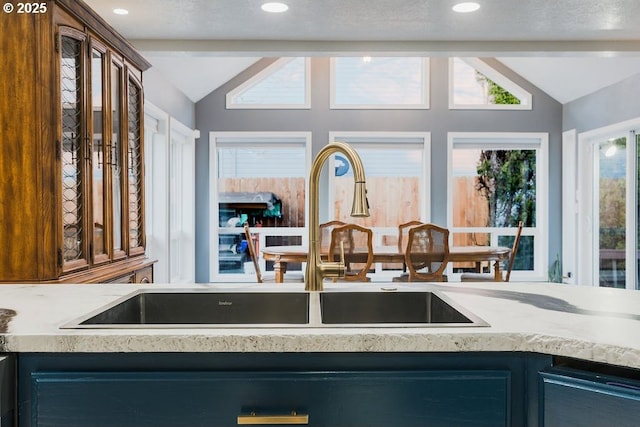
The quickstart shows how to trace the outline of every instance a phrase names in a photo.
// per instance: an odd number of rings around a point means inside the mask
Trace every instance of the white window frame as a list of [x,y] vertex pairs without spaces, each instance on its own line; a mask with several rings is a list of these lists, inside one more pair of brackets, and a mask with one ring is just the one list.
[[[350,144],[356,151],[360,148],[381,148],[396,149],[400,146],[405,147],[419,147],[423,150],[422,163],[422,175],[420,179],[420,218],[415,218],[425,222],[431,222],[431,216],[431,132],[376,132],[358,131],[348,132],[330,131],[329,136],[329,142],[341,141]],[[329,174],[328,195],[325,214],[327,218],[333,218],[333,207],[335,203],[335,174]],[[382,239],[386,235],[397,235],[398,231],[397,226],[393,227],[372,227],[374,242],[374,247],[383,245]],[[375,263],[375,278],[391,278],[398,275],[398,271],[383,271],[381,263]],[[329,170],[334,170],[334,158],[332,155],[329,159]]]
[[195,241],[196,237],[195,222],[195,180],[195,139],[199,138],[199,131],[191,129],[171,116],[169,124],[169,188],[173,188],[169,198],[170,278],[171,283],[183,283],[187,284],[195,282]]
[[[305,152],[305,190],[309,187],[309,179],[308,172],[311,166],[312,133],[303,131],[263,132],[256,131],[236,132],[219,132],[211,131],[209,135],[209,195],[209,210],[210,214],[209,225],[210,270],[209,277],[210,282],[255,282],[255,276],[251,274],[227,274],[219,272],[218,242],[221,232],[239,232],[234,229],[226,229],[218,225],[218,207],[219,193],[217,172],[217,149],[219,145],[238,147],[253,147],[263,144],[274,144],[274,146],[281,146],[288,141],[292,144],[298,144],[303,145]],[[308,241],[309,204],[308,191],[305,191],[305,227],[271,227],[251,228],[250,232],[259,234],[258,247],[265,247],[266,236],[300,236],[303,242]],[[264,274],[265,268],[264,259],[260,259],[260,269]]]
[[[548,201],[549,197],[548,178],[548,133],[492,132],[448,132],[447,183],[447,224],[452,239],[453,233],[491,232],[491,246],[498,246],[498,236],[507,235],[505,228],[467,227],[454,227],[453,220],[454,216],[453,207],[453,152],[454,148],[465,146],[471,148],[494,149],[536,149],[538,154],[536,160],[536,226],[523,228],[522,236],[534,236],[534,269],[530,271],[513,271],[511,277],[516,280],[547,281],[549,264],[548,249]],[[448,266],[449,274],[452,274],[452,266]]]
[[422,57],[423,87],[423,94],[422,101],[418,104],[336,104],[336,86],[335,63],[337,58],[332,57],[330,60],[330,109],[416,109],[430,109],[430,61],[428,57]]
[[308,56],[304,58],[305,74],[305,102],[298,104],[255,104],[235,103],[233,100],[238,94],[268,78],[272,74],[278,71],[298,57],[288,57],[284,58],[280,58],[247,80],[243,83],[226,94],[226,109],[311,109],[311,60]]
[[167,171],[169,170],[169,145],[168,141],[169,129],[169,115],[165,112],[147,100],[145,100],[144,112],[145,116],[145,135],[144,144],[145,166],[145,204],[146,219],[145,224],[147,245],[146,250],[148,256],[158,261],[154,266],[154,281],[161,283],[170,283],[169,277],[169,196],[169,180]]
[[[199,138],[199,131],[190,128],[174,118],[150,102],[145,100],[145,190],[147,249],[147,255],[157,261],[154,267],[154,281],[162,283],[194,283],[195,279],[195,170],[193,166],[195,147],[195,139]],[[178,183],[179,191],[172,191]]]
[[479,58],[465,57],[457,57],[466,63],[521,100],[521,104],[454,104],[454,97],[455,89],[454,80],[455,76],[454,69],[454,61],[455,57],[449,57],[449,109],[498,110],[532,110],[532,95],[527,91],[490,66]]
[[579,205],[578,190],[577,161],[578,157],[577,150],[577,129],[574,129],[563,132],[562,137],[562,254],[561,258],[562,262],[562,274],[564,283],[573,284],[581,283],[577,281],[578,270],[577,268],[578,262],[578,248],[577,243],[580,237],[578,229],[579,221],[575,220],[581,216]]

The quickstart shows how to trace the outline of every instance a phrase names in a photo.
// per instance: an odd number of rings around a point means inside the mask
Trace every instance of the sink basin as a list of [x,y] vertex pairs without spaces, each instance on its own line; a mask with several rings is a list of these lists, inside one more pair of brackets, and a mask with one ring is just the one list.
[[67,324],[62,329],[191,328],[255,328],[284,327],[288,328],[319,327],[443,327],[488,326],[488,324],[441,294],[433,291],[396,290],[391,291],[369,290],[346,291],[342,290],[315,292],[293,291],[221,291],[194,289],[190,290],[168,289],[148,289],[136,291]]
[[211,325],[274,325],[307,324],[309,320],[308,308],[309,294],[302,292],[221,292],[199,291],[184,292],[168,291],[140,291],[117,300],[113,303],[94,312],[65,327],[91,328],[96,327],[195,327]]
[[485,326],[485,322],[465,310],[443,296],[431,291],[409,291],[405,292],[325,292],[320,295],[321,315],[322,323],[331,325],[346,324],[398,324],[402,326],[409,324],[439,326]]

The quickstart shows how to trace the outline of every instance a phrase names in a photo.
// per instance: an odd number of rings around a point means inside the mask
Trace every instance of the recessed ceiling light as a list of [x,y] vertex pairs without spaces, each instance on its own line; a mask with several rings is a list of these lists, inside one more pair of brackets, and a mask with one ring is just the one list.
[[480,8],[480,4],[473,2],[462,2],[464,3],[459,3],[453,6],[453,11],[461,13],[467,13],[476,11]]
[[264,3],[261,7],[263,11],[275,13],[279,13],[287,11],[289,7],[286,4],[278,2],[267,2],[269,3]]
[[114,10],[113,8],[113,13],[117,14],[118,15],[126,15],[130,12],[126,9],[122,8],[115,8]]

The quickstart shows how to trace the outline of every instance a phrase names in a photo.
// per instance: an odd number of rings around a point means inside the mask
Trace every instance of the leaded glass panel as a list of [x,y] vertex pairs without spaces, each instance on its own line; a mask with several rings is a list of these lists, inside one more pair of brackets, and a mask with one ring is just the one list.
[[61,156],[62,170],[62,207],[63,243],[62,258],[65,263],[83,259],[83,216],[85,208],[83,204],[83,176],[82,163],[83,159],[81,146],[82,142],[82,62],[81,58],[82,50],[82,42],[71,37],[61,36],[61,58],[60,69],[61,91],[62,131]]
[[128,104],[128,128],[129,132],[128,149],[129,218],[129,243],[131,248],[135,248],[143,246],[143,194],[142,188],[143,176],[141,141],[141,116],[142,96],[140,87],[133,81],[129,80],[128,91],[129,89]]

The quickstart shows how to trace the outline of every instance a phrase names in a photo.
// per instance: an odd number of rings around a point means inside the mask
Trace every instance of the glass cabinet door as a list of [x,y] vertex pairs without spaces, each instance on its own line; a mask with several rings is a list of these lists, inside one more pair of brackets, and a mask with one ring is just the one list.
[[84,35],[71,29],[61,28],[60,45],[60,61],[59,65],[60,79],[61,134],[60,149],[61,168],[62,226],[62,247],[59,260],[64,272],[87,265],[87,251],[85,227],[85,215],[86,207],[84,202],[85,184],[85,165],[83,148],[85,127],[85,116],[83,95],[84,79],[84,61],[83,57],[85,42]]
[[106,151],[103,131],[105,123],[104,98],[105,61],[106,53],[104,49],[94,46],[91,51],[91,104],[92,126],[91,174],[92,206],[92,254],[94,264],[109,260],[106,242],[106,218],[105,165],[106,167],[105,156]]
[[123,202],[123,187],[124,183],[123,158],[124,157],[122,135],[122,107],[121,103],[122,97],[122,87],[123,67],[116,62],[112,62],[111,69],[111,118],[112,128],[110,145],[111,183],[111,210],[113,230],[112,235],[112,240],[113,258],[125,257],[125,248],[123,244],[124,227]]
[[133,76],[129,76],[128,81],[128,166],[127,170],[128,188],[128,193],[129,245],[130,255],[136,253],[144,253],[144,212],[143,208],[144,204],[143,183],[144,178],[143,169],[142,136],[142,115],[143,111],[142,92],[142,86]]

